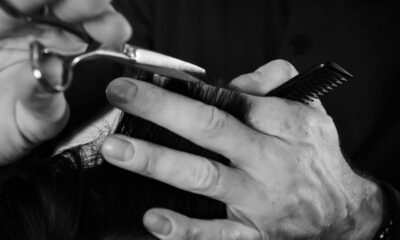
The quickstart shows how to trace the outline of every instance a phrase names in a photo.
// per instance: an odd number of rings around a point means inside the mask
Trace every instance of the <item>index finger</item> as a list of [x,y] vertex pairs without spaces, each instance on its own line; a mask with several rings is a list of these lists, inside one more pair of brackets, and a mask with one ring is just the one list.
[[28,0],[30,1],[22,0],[0,0],[0,6],[2,6],[2,8],[8,8],[3,10],[4,13],[8,11],[11,11],[19,13],[28,13],[39,9],[48,3],[56,2],[56,0]]
[[250,154],[252,159],[259,159],[265,142],[267,136],[259,133],[244,124],[229,114],[209,105],[160,88],[148,83],[131,79],[116,79],[107,87],[107,96],[111,104],[124,111],[143,118],[167,129],[205,148],[225,156],[236,163],[242,162],[248,159]]
[[55,2],[55,0],[28,0],[30,1],[24,0],[0,0],[0,37],[6,32],[11,30],[22,22],[18,19],[16,19],[8,12],[24,13],[28,13],[42,8],[45,4]]

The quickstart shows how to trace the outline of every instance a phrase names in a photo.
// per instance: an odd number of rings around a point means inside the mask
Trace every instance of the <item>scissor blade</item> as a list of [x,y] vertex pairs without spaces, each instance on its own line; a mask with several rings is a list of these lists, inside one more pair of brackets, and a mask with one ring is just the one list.
[[99,49],[85,53],[74,58],[72,65],[74,66],[80,62],[85,60],[89,60],[99,58],[104,58],[128,65],[153,73],[163,76],[190,82],[201,82],[201,80],[192,75],[204,75],[205,71],[204,69],[195,65],[169,56],[127,44],[125,44],[122,49],[104,48]]
[[149,66],[153,66],[158,68],[171,69],[191,73],[200,74],[204,74],[207,72],[202,68],[191,63],[186,62],[182,60],[168,56],[163,54],[148,50],[139,48],[135,48],[135,59],[137,63]]
[[152,65],[146,65],[138,63],[136,63],[135,66],[136,68],[140,69],[163,76],[171,78],[185,81],[189,82],[200,83],[203,81],[193,76],[188,73],[183,71],[170,68],[160,67]]

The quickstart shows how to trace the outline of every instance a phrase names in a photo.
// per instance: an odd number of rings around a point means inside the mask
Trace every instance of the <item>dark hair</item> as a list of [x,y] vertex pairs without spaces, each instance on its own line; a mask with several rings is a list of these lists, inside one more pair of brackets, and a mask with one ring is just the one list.
[[[116,240],[129,239],[156,239],[147,232],[142,224],[143,215],[149,208],[158,207],[171,209],[191,217],[203,219],[226,218],[226,209],[223,203],[198,195],[186,192],[157,181],[114,167],[103,160],[98,149],[99,144],[93,143],[70,149],[46,161],[40,163],[27,161],[8,167],[7,176],[2,176],[0,184],[0,239],[30,239],[38,240],[55,239],[59,240],[98,239]],[[159,126],[132,115],[124,114],[114,132],[153,142],[171,148],[196,154],[229,165],[229,160],[220,155],[202,148],[183,138]],[[237,92],[219,88],[213,88],[206,85],[190,84],[175,80],[162,82],[163,87],[170,90],[207,103],[229,113],[245,123],[249,106],[245,98]]]

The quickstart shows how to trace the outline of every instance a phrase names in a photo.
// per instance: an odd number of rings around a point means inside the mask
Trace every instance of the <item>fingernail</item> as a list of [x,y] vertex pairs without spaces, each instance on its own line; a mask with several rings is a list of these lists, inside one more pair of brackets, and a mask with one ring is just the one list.
[[125,104],[130,102],[133,101],[137,91],[137,86],[133,83],[127,80],[121,79],[119,79],[114,81],[107,87],[106,93],[110,101],[111,102]]
[[144,224],[150,232],[157,234],[164,235],[162,236],[167,236],[171,233],[172,229],[172,226],[171,221],[163,216],[150,212],[145,215]]
[[112,160],[123,162],[124,161],[128,161],[133,158],[135,151],[134,146],[124,138],[117,136],[112,136],[108,138],[107,138],[103,144],[102,147],[102,153],[107,159]]

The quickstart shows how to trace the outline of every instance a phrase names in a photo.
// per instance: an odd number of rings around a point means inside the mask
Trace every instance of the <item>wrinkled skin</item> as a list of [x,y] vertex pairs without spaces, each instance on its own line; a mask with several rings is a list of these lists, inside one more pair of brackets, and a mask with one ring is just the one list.
[[103,154],[108,161],[117,166],[165,182],[182,189],[220,200],[227,204],[228,219],[209,221],[190,219],[177,213],[164,209],[151,209],[144,217],[144,223],[152,233],[161,239],[346,239],[371,239],[379,224],[381,216],[380,192],[375,184],[355,174],[345,160],[340,150],[338,135],[333,121],[326,113],[318,99],[308,105],[292,101],[271,97],[259,97],[297,74],[293,67],[285,61],[277,60],[266,65],[253,73],[241,76],[232,81],[233,85],[248,93],[247,97],[251,104],[250,117],[247,126],[221,110],[167,91],[146,83],[132,79],[117,79],[108,86],[107,95],[111,104],[122,110],[141,117],[164,127],[201,146],[223,155],[231,160],[235,167],[231,168],[199,156],[177,151],[140,140],[118,135],[110,137],[105,141],[102,150]]

